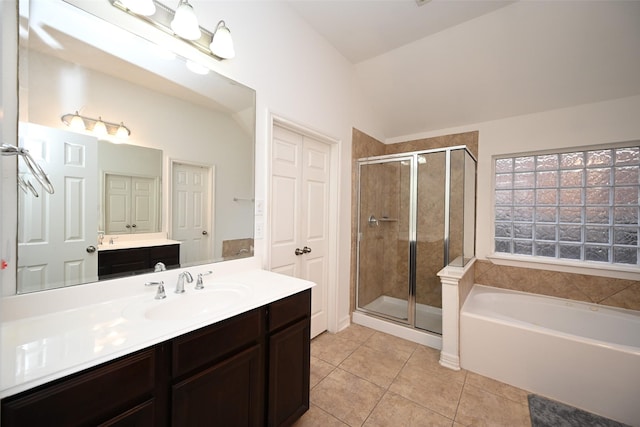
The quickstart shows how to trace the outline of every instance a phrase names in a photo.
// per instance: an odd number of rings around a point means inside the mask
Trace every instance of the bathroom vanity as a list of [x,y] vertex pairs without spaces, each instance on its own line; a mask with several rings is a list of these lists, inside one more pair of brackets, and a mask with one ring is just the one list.
[[[55,353],[49,375],[42,375],[48,368],[33,366],[34,372],[41,371],[33,385],[47,377],[55,379],[33,386],[21,382],[29,368],[23,365],[35,362],[47,364],[46,360],[28,355],[33,320],[11,322],[3,328],[3,356],[10,359],[3,369],[2,411],[1,422],[2,426],[83,425],[189,426],[196,425],[248,426],[271,426],[290,425],[309,408],[311,283],[264,271],[253,271],[233,276],[218,283],[214,280],[204,283],[210,294],[199,294],[189,286],[190,300],[168,291],[166,301],[153,300],[154,290],[124,301],[116,300],[93,308],[94,320],[85,319],[89,324],[74,330],[54,332],[61,313],[54,313],[53,326],[40,336],[52,335],[50,343],[39,342],[36,346],[48,346]],[[80,370],[70,365],[81,366],[91,362],[75,356],[75,346],[97,346],[109,336],[124,339],[132,351],[93,350],[93,361],[114,357],[110,360]],[[207,312],[194,302],[208,299],[211,294],[215,299],[232,301],[227,306]],[[183,302],[194,308],[186,316],[176,309]],[[90,337],[87,331],[109,328]],[[67,315],[76,319],[85,315],[71,312]],[[241,298],[228,299],[237,289]],[[20,333],[24,338],[10,337]]]
[[119,248],[121,247],[110,248],[109,245],[103,245],[104,249],[98,248],[98,274],[99,280],[109,279],[119,277],[149,272],[153,271],[156,264],[160,262],[164,264],[167,269],[179,268],[180,259],[180,245],[177,243],[164,243],[145,246]]

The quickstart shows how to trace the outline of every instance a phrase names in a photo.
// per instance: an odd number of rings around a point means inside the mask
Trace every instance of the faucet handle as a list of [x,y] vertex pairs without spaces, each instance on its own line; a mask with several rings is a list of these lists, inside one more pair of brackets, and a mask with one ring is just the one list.
[[198,274],[195,289],[198,290],[204,289],[203,282],[203,276],[205,275],[209,275],[213,273],[212,271],[206,271],[208,272],[200,273]]
[[149,286],[158,285],[158,289],[156,294],[154,298],[157,299],[162,299],[166,298],[166,295],[164,287],[164,282],[162,281],[157,282],[153,281],[149,282],[145,282],[145,286]]
[[154,267],[154,272],[157,272],[166,271],[166,266],[165,264],[161,262],[157,262]]

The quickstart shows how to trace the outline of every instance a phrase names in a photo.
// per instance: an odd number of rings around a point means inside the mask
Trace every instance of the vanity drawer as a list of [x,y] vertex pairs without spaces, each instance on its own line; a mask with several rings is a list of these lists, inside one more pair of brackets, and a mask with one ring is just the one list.
[[311,296],[311,290],[309,289],[286,298],[274,302],[269,305],[269,317],[268,330],[271,332],[293,322],[310,316]]
[[193,332],[177,338],[172,341],[172,375],[174,379],[189,373],[195,370],[212,364],[248,346],[261,341],[264,333],[264,308],[259,308]]
[[3,426],[32,426],[62,425],[66,426],[97,425],[122,414],[152,397],[154,392],[157,355],[154,347],[95,368],[89,369],[69,378],[3,400],[1,422]]

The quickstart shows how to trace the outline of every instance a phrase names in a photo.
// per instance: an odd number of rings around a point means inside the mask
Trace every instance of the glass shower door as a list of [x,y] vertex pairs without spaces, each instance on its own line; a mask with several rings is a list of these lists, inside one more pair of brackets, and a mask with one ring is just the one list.
[[408,324],[409,318],[410,287],[411,201],[411,172],[412,156],[392,159],[360,162],[359,167],[357,265],[357,290],[356,303],[359,310]]

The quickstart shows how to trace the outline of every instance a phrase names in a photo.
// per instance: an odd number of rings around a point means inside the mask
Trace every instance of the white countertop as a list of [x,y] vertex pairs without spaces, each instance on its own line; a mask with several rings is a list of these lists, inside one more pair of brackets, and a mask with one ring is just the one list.
[[[217,286],[233,286],[234,282],[247,291],[247,295],[226,308],[187,319],[171,320],[148,320],[142,315],[129,315],[140,307],[148,307],[170,302],[174,304],[184,295],[174,294],[175,280],[182,269],[82,286],[74,290],[64,289],[3,298],[2,305],[3,320],[0,329],[0,399],[156,344],[199,328],[234,316],[313,287],[315,283],[258,269],[245,261],[244,266],[251,266],[242,272],[228,272],[216,275],[219,264],[188,268],[194,278],[193,283],[185,283],[186,293],[200,292],[193,289],[197,273],[213,269],[214,275],[205,276],[204,287],[212,290]],[[144,287],[144,281],[165,280],[167,299],[155,300],[156,287]],[[40,313],[31,305],[50,301],[48,313]],[[114,293],[123,295],[117,298],[94,301]],[[80,303],[90,299],[91,303]],[[69,300],[77,297],[75,302]]]

